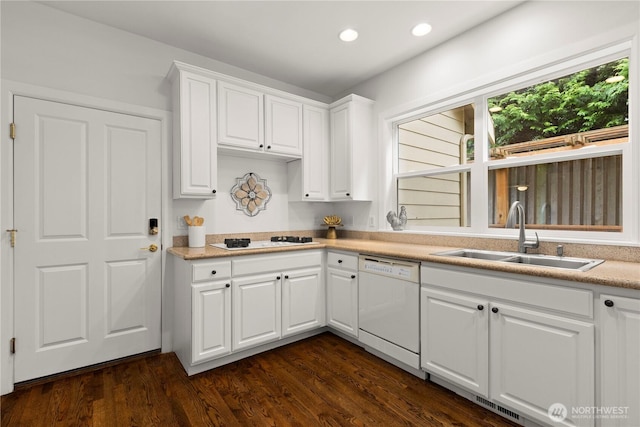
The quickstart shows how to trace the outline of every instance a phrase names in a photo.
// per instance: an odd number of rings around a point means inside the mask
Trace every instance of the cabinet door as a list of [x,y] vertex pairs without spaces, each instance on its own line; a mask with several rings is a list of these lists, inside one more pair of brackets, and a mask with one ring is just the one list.
[[462,296],[458,294],[430,289],[422,287],[421,292],[421,367],[429,372],[446,379],[484,397],[488,397],[489,329],[489,305],[487,300]]
[[214,198],[217,182],[216,110],[216,81],[181,70],[179,80],[179,94],[174,93],[174,98],[180,99],[178,109],[174,104],[174,125],[175,129],[174,152],[174,198]]
[[192,285],[192,358],[191,363],[198,363],[209,359],[231,353],[231,290],[228,280],[197,285]]
[[242,349],[278,339],[281,337],[281,278],[279,274],[273,273],[245,277],[232,280],[233,298],[233,351]]
[[640,426],[640,299],[635,299],[601,294],[599,302],[599,311],[601,324],[600,333],[601,377],[601,402],[599,406],[605,408],[619,408],[619,417],[612,417],[608,419],[602,419],[602,425],[613,426]]
[[304,105],[304,114],[303,118],[304,128],[303,132],[304,136],[303,153],[303,183],[302,188],[304,200],[324,200],[327,198],[328,176],[328,165],[327,161],[328,147],[328,110]]
[[299,156],[302,156],[303,134],[303,120],[302,103],[269,95],[265,95],[265,102],[266,106],[265,117],[265,150],[269,152]]
[[562,404],[567,410],[567,424],[572,422],[576,425],[593,425],[594,420],[589,418],[572,417],[572,408],[586,407],[590,408],[594,406],[594,325],[592,324],[501,304],[492,304],[490,316],[490,382],[491,398],[527,416],[547,424],[551,424],[548,412],[550,407],[555,404]]
[[263,94],[250,89],[224,82],[218,82],[218,144],[254,150],[262,150],[264,145],[264,117]]
[[345,104],[331,109],[330,114],[331,137],[330,142],[330,195],[332,199],[351,199],[352,174],[351,165],[352,160],[351,155],[351,128],[349,104]]
[[283,336],[291,335],[300,332],[321,327],[325,325],[325,308],[324,289],[321,272],[321,267],[302,270],[297,270],[285,273],[283,277],[282,288],[282,310]]
[[358,336],[358,286],[357,275],[353,272],[332,268],[328,268],[327,289],[327,324],[343,332],[356,337]]

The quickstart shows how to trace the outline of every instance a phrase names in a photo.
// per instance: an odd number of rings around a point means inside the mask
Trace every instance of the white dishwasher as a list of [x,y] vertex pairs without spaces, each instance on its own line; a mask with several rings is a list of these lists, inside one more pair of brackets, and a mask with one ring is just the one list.
[[364,344],[380,352],[417,370],[420,369],[419,351],[420,347],[419,337],[420,263],[367,255],[359,255],[359,282],[358,287],[359,319],[359,340]]

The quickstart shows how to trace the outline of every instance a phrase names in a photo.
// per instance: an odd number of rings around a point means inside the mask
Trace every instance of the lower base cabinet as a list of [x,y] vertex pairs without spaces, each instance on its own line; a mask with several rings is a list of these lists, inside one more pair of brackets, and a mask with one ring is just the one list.
[[601,361],[600,368],[601,400],[600,407],[607,413],[600,425],[616,427],[640,426],[640,299],[629,298],[607,294],[601,294],[598,304],[601,325],[600,332],[600,351]]
[[[572,415],[572,408],[593,407],[595,403],[595,364],[594,360],[595,334],[594,322],[579,320],[592,312],[592,293],[583,290],[560,288],[514,280],[459,273],[442,269],[430,269],[423,266],[421,296],[421,367],[432,374],[514,411],[531,420],[545,424],[554,424],[548,412],[556,403],[564,406],[567,425],[593,426],[595,420]],[[560,316],[540,305],[540,310],[531,308],[532,303],[537,303],[531,296],[545,300],[545,292],[549,292],[548,298],[571,299],[578,301],[575,305],[576,317]],[[472,290],[474,293],[460,292],[448,288]],[[509,293],[513,301],[505,300]]]
[[321,267],[303,269],[284,273],[282,279],[282,337],[325,326],[325,293],[324,278]]
[[357,275],[358,261],[358,255],[329,251],[327,257],[327,325],[346,334],[358,338],[358,279]]
[[251,255],[227,257],[222,259],[185,261],[178,258],[174,258],[174,288],[173,349],[188,373],[197,372],[207,369],[207,362],[229,356],[238,358],[239,352],[307,332],[326,326],[325,297],[325,284],[323,264],[323,250],[303,250],[279,254]]
[[275,340],[281,338],[281,278],[274,273],[246,277],[232,280],[233,292],[232,296],[233,302],[233,318],[232,322],[233,328],[233,352]]
[[449,292],[422,287],[421,292],[421,364],[422,368],[481,396],[488,397],[489,329],[489,301],[485,298],[464,296]]
[[192,317],[193,321],[192,342],[192,363],[196,363],[231,353],[231,290],[229,280],[192,285]]
[[501,303],[491,303],[490,319],[490,378],[490,398],[528,417],[550,423],[549,408],[560,403],[567,409],[566,420],[577,425],[593,425],[593,419],[583,419],[572,414],[572,408],[591,407],[595,405],[594,390],[594,324],[539,312]]

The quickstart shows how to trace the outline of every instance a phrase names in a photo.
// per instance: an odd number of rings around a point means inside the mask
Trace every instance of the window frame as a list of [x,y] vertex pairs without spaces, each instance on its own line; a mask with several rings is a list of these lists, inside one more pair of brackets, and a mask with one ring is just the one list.
[[[489,227],[489,170],[615,155],[622,155],[622,197],[624,201],[622,211],[622,232],[555,230],[537,230],[543,240],[588,243],[640,244],[640,226],[638,222],[640,207],[640,174],[633,165],[639,165],[640,142],[638,138],[637,123],[638,88],[637,58],[632,53],[632,41],[627,41],[612,46],[537,67],[508,78],[431,102],[427,102],[416,108],[393,116],[385,121],[391,139],[392,149],[391,181],[389,189],[391,197],[386,207],[391,210],[397,210],[398,179],[419,176],[432,176],[454,173],[470,172],[471,190],[469,200],[471,216],[468,226],[420,226],[405,231],[413,233],[420,233],[510,238],[516,235],[517,230]],[[625,57],[629,57],[629,139],[626,143],[604,146],[592,146],[564,152],[541,153],[530,156],[490,160],[489,156],[488,127],[489,120],[488,100],[493,97],[539,83],[561,77]],[[474,162],[429,170],[398,173],[398,126],[416,119],[460,107],[469,104],[475,104],[474,123]]]

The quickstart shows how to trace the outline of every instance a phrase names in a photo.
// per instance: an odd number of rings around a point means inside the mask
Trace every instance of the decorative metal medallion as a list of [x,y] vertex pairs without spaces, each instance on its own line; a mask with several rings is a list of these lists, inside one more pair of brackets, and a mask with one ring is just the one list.
[[257,174],[250,172],[245,175],[241,178],[236,178],[237,183],[231,190],[230,194],[236,205],[237,210],[242,210],[247,216],[256,216],[262,210],[266,210],[266,205],[271,197],[271,191],[267,185],[266,180],[260,178]]

